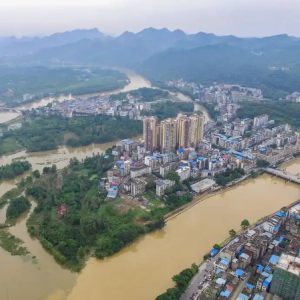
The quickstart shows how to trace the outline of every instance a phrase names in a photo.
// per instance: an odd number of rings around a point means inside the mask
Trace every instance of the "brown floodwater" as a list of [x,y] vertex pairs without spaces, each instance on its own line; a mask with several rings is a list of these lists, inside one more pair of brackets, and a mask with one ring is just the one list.
[[[41,99],[41,100],[19,106],[16,108],[25,109],[29,109],[41,107],[53,102],[53,101],[57,101],[61,102],[65,100],[71,100],[77,97],[86,98],[94,96],[103,95],[108,95],[117,93],[122,92],[126,92],[137,89],[145,87],[151,87],[151,82],[134,71],[129,69],[119,68],[118,70],[126,74],[130,81],[124,88],[116,90],[100,93],[88,94],[77,96],[72,96],[71,94],[65,95],[61,95],[57,97],[49,97]],[[19,113],[9,112],[0,112],[0,124],[14,119],[20,115]],[[191,98],[181,93],[175,94],[179,100],[184,101],[191,101]],[[173,95],[176,93],[169,92]]]
[[1,111],[0,114],[0,123],[4,123],[16,118],[22,114],[16,112],[2,111]]
[[[194,262],[200,262],[204,254],[216,243],[226,238],[230,229],[238,229],[242,220],[247,218],[251,223],[299,199],[300,195],[300,189],[298,185],[291,183],[286,183],[280,179],[265,175],[259,178],[247,181],[236,188],[213,196],[195,206],[169,221],[163,230],[143,236],[132,245],[125,248],[119,253],[102,261],[91,258],[79,276],[60,267],[48,253],[44,251],[39,242],[28,235],[26,228],[26,216],[22,217],[15,227],[10,228],[10,232],[23,240],[31,255],[24,257],[14,257],[0,248],[1,273],[0,271],[0,299],[27,300],[104,300],[108,299],[129,300],[152,300],[172,285],[171,277]],[[300,171],[300,165],[297,160],[286,167],[288,171],[292,168]],[[34,156],[36,161],[50,159],[40,154],[40,156]],[[63,166],[68,162],[60,161]],[[81,158],[87,153],[81,152]],[[36,259],[31,258],[36,255]]]
[[[1,264],[0,281],[0,299],[6,300],[107,300],[153,300],[156,296],[172,286],[171,277],[194,262],[201,262],[203,255],[215,244],[226,238],[230,229],[238,229],[242,220],[247,218],[251,223],[295,201],[300,199],[300,187],[292,183],[286,183],[280,179],[265,175],[259,178],[247,181],[236,188],[213,196],[195,206],[169,221],[164,229],[144,236],[131,245],[125,248],[119,253],[102,261],[92,258],[88,261],[87,265],[79,275],[72,273],[58,265],[51,256],[42,247],[39,242],[28,235],[26,228],[26,220],[28,214],[21,217],[15,226],[9,228],[10,232],[24,241],[27,248],[31,253],[25,257],[14,257],[0,247],[0,260]],[[116,142],[104,144],[78,148],[61,147],[57,150],[44,152],[32,153],[21,152],[11,155],[0,157],[0,165],[11,163],[13,160],[22,158],[30,161],[34,169],[42,170],[44,166],[55,163],[59,169],[66,166],[70,158],[75,157],[82,159],[95,153],[101,153]],[[0,186],[0,196],[15,186],[21,177],[14,180],[2,182]],[[296,174],[300,172],[300,160],[295,160],[282,166],[290,172]],[[0,223],[5,221],[5,206],[0,212]]]
[[206,108],[203,106],[197,103],[195,103],[194,106],[194,111],[201,111],[203,114],[205,118],[205,122],[211,121],[212,120]]
[[189,210],[169,221],[164,229],[147,235],[138,240],[135,244],[126,248],[118,254],[103,261],[91,259],[76,281],[76,285],[67,299],[72,300],[79,300],[83,299],[90,300],[108,299],[131,300],[153,300],[156,296],[172,286],[171,277],[194,262],[201,262],[203,256],[215,244],[227,238],[229,229],[239,229],[242,220],[247,218],[251,224],[261,218],[300,198],[300,190],[298,185],[286,183],[280,179],[272,179],[269,175],[265,175],[260,178],[248,181],[233,190],[220,193],[198,204]]

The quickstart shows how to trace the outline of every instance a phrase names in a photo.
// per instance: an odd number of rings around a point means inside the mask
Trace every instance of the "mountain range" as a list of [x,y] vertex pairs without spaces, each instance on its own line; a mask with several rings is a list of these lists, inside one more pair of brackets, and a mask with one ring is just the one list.
[[225,44],[258,54],[262,53],[267,54],[293,46],[299,46],[300,39],[283,34],[264,38],[240,38],[232,35],[224,36],[219,36],[202,32],[188,35],[181,30],[171,31],[165,28],[161,29],[147,28],[137,33],[134,33],[126,31],[122,34],[114,38],[101,33],[97,28],[87,30],[76,30],[67,32],[59,33],[44,37],[26,37],[18,38],[14,37],[0,38],[0,56],[23,56],[25,60],[34,61],[50,62],[54,60],[61,61],[87,63],[96,63],[102,65],[108,65],[132,67],[136,66],[142,63],[153,55],[172,49],[178,51],[182,51],[214,45]]
[[0,38],[0,62],[50,64],[74,64],[123,67],[136,69],[152,81],[162,81],[182,77],[188,80],[193,80],[206,83],[217,81],[241,83],[247,83],[274,92],[280,91],[280,96],[295,90],[300,83],[300,39],[284,34],[260,38],[242,38],[231,35],[225,36],[218,36],[214,34],[201,32],[194,34],[187,34],[180,30],[171,31],[167,29],[147,28],[137,33],[125,31],[121,36],[113,37],[101,33],[98,29],[84,30],[76,30],[68,32],[54,34],[46,37]]

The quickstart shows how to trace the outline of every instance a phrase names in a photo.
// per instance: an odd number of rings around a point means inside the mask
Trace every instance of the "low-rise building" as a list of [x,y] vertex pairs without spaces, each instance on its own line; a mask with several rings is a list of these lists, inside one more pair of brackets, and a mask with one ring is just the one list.
[[176,170],[176,172],[180,178],[180,181],[183,181],[189,179],[191,175],[191,171],[190,167],[186,166],[180,166],[178,170]]
[[175,181],[167,180],[160,180],[156,182],[156,195],[160,197],[163,196],[166,189],[175,185]]
[[136,178],[131,181],[131,195],[133,196],[137,196],[141,195],[145,192],[146,188],[147,182],[141,178]]
[[148,174],[152,173],[151,172],[151,167],[144,165],[140,167],[132,167],[130,171],[130,177],[131,179],[142,176]]
[[213,188],[215,185],[216,187],[216,182],[214,180],[207,178],[196,183],[191,185],[192,190],[196,192],[197,193],[201,193]]

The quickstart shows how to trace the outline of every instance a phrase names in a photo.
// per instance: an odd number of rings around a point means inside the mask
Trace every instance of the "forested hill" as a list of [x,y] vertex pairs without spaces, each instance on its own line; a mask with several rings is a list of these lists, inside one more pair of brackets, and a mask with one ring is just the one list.
[[183,78],[188,81],[198,82],[202,84],[211,84],[215,82],[236,83],[247,86],[262,88],[265,98],[277,99],[299,90],[300,84],[300,47],[293,46],[285,47],[272,51],[269,49],[268,53],[256,53],[233,46],[221,44],[187,50],[169,50],[153,56],[144,62],[140,67],[140,72],[154,83],[161,81],[179,78]]

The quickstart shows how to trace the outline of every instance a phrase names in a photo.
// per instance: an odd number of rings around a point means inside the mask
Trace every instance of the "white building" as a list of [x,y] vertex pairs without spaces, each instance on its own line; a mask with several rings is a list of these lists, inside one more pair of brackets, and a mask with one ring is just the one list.
[[206,178],[192,185],[191,186],[192,190],[196,192],[197,193],[201,193],[210,189],[216,185],[216,182],[214,180],[207,178]]
[[263,125],[268,123],[268,115],[264,114],[265,115],[261,115],[254,118],[253,126],[255,127],[259,127]]
[[176,172],[179,176],[180,177],[180,181],[183,181],[190,178],[191,174],[191,170],[190,167],[186,166],[182,166],[177,170],[176,171]]

